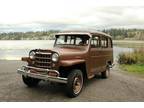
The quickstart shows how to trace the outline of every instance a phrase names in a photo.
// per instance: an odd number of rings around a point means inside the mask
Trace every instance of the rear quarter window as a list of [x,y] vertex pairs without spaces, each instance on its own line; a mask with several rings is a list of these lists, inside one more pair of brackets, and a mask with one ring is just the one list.
[[95,37],[92,37],[91,43],[91,47],[94,48],[99,48],[100,46],[100,38],[97,36],[93,36]]
[[112,48],[112,41],[109,37],[108,39],[108,47],[111,48]]
[[104,37],[101,37],[101,47],[104,48],[108,48],[108,38]]

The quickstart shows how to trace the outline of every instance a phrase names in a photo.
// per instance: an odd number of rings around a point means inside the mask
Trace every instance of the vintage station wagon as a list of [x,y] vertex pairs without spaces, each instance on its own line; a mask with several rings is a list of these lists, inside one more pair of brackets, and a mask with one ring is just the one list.
[[110,68],[112,67],[113,61],[113,45],[111,36],[101,32],[73,31],[69,31],[67,32],[62,32],[55,34],[55,41],[53,49],[34,49],[29,52],[29,57],[22,57],[22,61],[26,61],[29,65],[23,66],[17,70],[18,73],[22,75],[23,82],[28,86],[31,87],[38,85],[38,84],[41,80],[54,82],[66,84],[65,85],[68,97],[75,97],[79,95],[82,90],[84,80],[93,78],[96,74],[100,73],[102,78],[107,78],[110,74]]

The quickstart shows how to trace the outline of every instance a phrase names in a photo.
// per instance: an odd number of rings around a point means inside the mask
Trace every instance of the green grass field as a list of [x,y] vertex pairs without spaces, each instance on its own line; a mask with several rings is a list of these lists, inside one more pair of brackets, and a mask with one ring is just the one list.
[[118,61],[119,65],[120,63],[120,68],[128,72],[134,73],[142,75],[143,74],[144,76],[144,48],[140,48],[138,49],[139,48],[135,49],[133,50],[135,51],[128,53],[127,52],[119,54]]
[[126,71],[133,73],[139,74],[143,74],[144,76],[144,64],[134,64],[130,65],[126,64],[122,64],[121,66],[120,64],[120,68]]

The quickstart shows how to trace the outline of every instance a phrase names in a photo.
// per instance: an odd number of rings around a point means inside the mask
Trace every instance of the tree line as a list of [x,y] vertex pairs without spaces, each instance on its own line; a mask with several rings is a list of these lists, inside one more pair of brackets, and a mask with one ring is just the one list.
[[[59,32],[59,30],[48,30],[50,31],[45,31],[29,32],[14,32],[4,33],[0,33],[0,40],[43,40],[54,39],[54,35],[52,34]],[[125,39],[130,40],[128,39],[133,40],[144,40],[144,29],[105,29],[101,30],[101,31],[106,33],[112,36],[113,39],[117,40],[121,40]]]
[[133,40],[144,40],[144,29],[106,29],[108,30],[105,29],[103,30],[102,31],[112,36],[114,40],[115,39],[120,40],[125,39],[130,40],[128,39]]
[[0,33],[0,40],[46,40],[51,39],[49,40],[53,39],[54,39],[54,38],[53,34],[59,32],[58,30],[51,30],[47,31],[43,31],[31,32],[14,32],[4,33]]

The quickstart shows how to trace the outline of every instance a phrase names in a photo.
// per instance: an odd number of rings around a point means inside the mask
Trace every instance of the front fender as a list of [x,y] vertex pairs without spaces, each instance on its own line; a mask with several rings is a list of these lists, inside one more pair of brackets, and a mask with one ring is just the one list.
[[74,59],[70,60],[64,60],[60,61],[61,66],[70,66],[75,65],[80,63],[84,63],[86,61],[83,59]]

